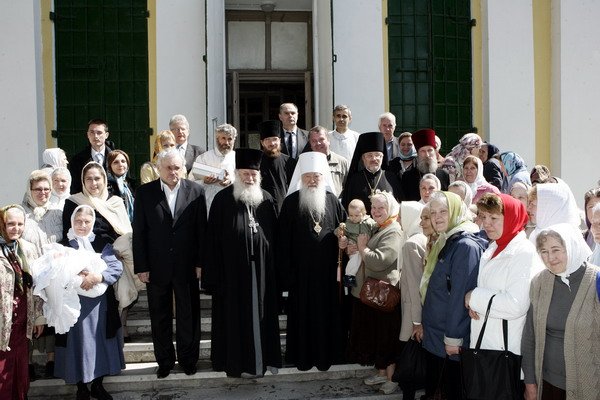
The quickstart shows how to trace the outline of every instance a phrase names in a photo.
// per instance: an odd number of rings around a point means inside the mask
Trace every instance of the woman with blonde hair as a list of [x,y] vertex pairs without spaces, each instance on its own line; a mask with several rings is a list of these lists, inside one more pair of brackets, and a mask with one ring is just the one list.
[[174,134],[169,130],[162,130],[155,136],[152,160],[143,164],[140,170],[140,183],[143,184],[159,179],[159,174],[158,169],[156,164],[157,156],[160,152],[168,150],[171,148],[175,148],[176,144],[176,140]]

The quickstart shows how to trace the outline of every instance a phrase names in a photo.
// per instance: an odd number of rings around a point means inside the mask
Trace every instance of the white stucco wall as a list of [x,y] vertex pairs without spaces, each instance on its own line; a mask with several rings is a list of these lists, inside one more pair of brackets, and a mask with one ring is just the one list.
[[225,51],[226,47],[225,38],[225,7],[224,2],[208,1],[207,6],[207,58],[207,90],[209,101],[207,105],[207,137],[208,143],[207,148],[214,147],[214,129],[217,126],[226,122],[232,123],[232,121],[226,121],[226,66]]
[[535,107],[534,84],[533,31],[532,0],[508,0],[502,1],[482,0],[482,20],[483,113],[483,134],[502,151],[514,151],[521,155],[530,167],[535,164]]
[[313,84],[315,125],[331,126],[331,118],[333,106],[332,54],[331,9],[328,1],[313,0],[313,69],[314,73]]
[[206,80],[206,66],[203,60],[205,52],[205,2],[197,0],[161,0],[156,2],[156,45],[157,63],[156,67],[157,81],[157,108],[158,130],[168,129],[168,121],[173,114],[185,114],[190,124],[190,143],[206,148],[207,131]]
[[0,14],[0,135],[0,169],[3,173],[0,179],[0,205],[16,202],[20,204],[25,188],[25,183],[30,172],[40,166],[41,152],[45,147],[45,131],[42,108],[43,102],[41,71],[41,56],[39,30],[40,11],[39,2],[23,1],[4,2]]
[[568,1],[564,0],[554,0],[552,4],[552,33],[552,113],[553,117],[551,135],[552,172],[561,177],[570,185],[579,205],[583,207],[583,196],[586,190],[597,187],[600,177],[600,165],[598,158],[600,146],[600,26],[597,22],[600,18],[600,2],[593,0]]
[[[333,53],[337,55],[337,61],[333,65],[334,93],[334,104],[347,104],[352,112],[352,121],[350,128],[358,132],[377,131],[377,119],[380,114],[385,111],[385,99],[383,49],[383,35],[381,2],[370,0],[333,0],[333,30],[334,34]],[[331,118],[327,121],[329,127],[334,127]]]

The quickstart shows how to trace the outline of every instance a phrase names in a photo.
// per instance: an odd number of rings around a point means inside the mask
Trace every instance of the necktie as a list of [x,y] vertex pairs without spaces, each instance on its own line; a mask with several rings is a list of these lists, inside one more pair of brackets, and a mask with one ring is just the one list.
[[95,158],[96,158],[96,162],[101,165],[103,164],[103,155],[100,153],[96,153]]
[[288,151],[288,155],[293,158],[295,158],[293,142],[294,140],[294,136],[292,132],[287,132],[287,139],[286,144]]

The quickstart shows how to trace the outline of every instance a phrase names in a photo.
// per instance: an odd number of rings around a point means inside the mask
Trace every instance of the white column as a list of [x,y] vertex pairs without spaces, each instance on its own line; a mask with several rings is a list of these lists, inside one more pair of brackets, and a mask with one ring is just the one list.
[[182,114],[186,116],[190,124],[190,143],[206,148],[207,129],[206,80],[206,65],[203,60],[205,52],[205,1],[191,0],[161,0],[156,2],[156,45],[157,63],[156,67],[157,83],[157,106],[158,130],[168,129],[168,122],[170,117],[175,114]]
[[576,1],[554,0],[552,10],[552,113],[553,117],[551,135],[552,172],[561,177],[569,184],[579,205],[583,207],[583,195],[587,190],[598,186],[600,175],[600,164],[598,160],[600,155],[600,34],[600,2],[593,0],[580,0]]
[[499,147],[501,151],[514,151],[522,156],[530,168],[535,164],[535,109],[534,86],[533,27],[532,4],[531,0],[482,0],[482,20],[483,116],[483,134],[489,137],[489,141]]
[[214,129],[217,126],[226,122],[233,123],[233,121],[226,121],[226,61],[225,52],[226,48],[225,37],[225,2],[207,1],[207,46],[206,50],[207,58],[207,97],[209,101],[207,105],[207,132],[208,148],[214,147]]
[[[0,171],[3,171],[0,189],[0,205],[21,202],[27,178],[32,170],[39,168],[41,160],[41,153],[45,147],[45,132],[43,108],[43,92],[41,70],[40,3],[24,1],[3,2],[0,14],[0,74],[0,154]],[[52,87],[49,92],[52,96]]]
[[[381,2],[369,0],[333,0],[333,53],[338,57],[333,67],[334,91],[334,104],[347,104],[352,112],[352,121],[350,128],[360,133],[368,131],[377,131],[378,117],[384,110],[385,89],[384,85],[383,34],[383,23]],[[331,118],[329,119],[327,127],[334,127]]]

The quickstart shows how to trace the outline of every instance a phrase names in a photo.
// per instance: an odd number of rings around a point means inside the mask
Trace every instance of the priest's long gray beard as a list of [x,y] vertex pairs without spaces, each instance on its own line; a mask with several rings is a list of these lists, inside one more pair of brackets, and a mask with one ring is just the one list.
[[325,214],[326,204],[326,192],[325,185],[322,184],[317,187],[301,187],[299,194],[299,206],[301,213],[312,217],[316,221],[321,221]]
[[428,157],[424,159],[418,158],[417,164],[417,168],[420,172],[424,174],[429,173],[435,173],[438,167],[438,163],[436,158],[432,159]]
[[239,177],[233,182],[233,195],[236,201],[240,201],[250,207],[257,207],[264,200],[263,195],[260,184],[261,180],[260,175],[254,183],[250,185],[243,182]]

